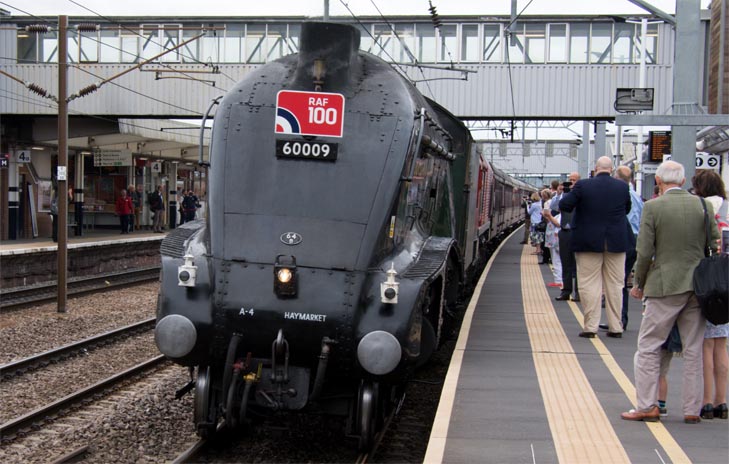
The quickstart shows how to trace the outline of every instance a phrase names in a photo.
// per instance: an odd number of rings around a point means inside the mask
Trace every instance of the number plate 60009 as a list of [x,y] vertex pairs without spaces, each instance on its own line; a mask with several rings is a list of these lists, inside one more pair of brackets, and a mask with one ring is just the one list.
[[306,141],[276,140],[276,157],[281,158],[300,159],[326,161],[335,161],[337,158],[338,144],[333,143]]

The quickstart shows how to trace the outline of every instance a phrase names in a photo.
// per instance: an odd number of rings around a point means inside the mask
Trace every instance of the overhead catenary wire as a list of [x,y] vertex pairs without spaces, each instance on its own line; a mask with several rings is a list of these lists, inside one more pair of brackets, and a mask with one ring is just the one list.
[[393,65],[396,66],[398,71],[402,74],[404,78],[410,80],[409,76],[408,76],[406,71],[394,59],[384,47],[372,34],[364,25],[349,7],[349,5],[342,0],[339,0],[342,5],[348,10],[350,14],[364,31],[373,39],[373,42],[377,44],[385,55],[389,58]]
[[[513,117],[511,127],[511,137],[513,142],[516,129],[513,122],[516,118],[515,100],[513,80],[509,47],[510,49],[508,42],[505,47],[506,51],[506,60],[508,73]],[[511,34],[510,27],[524,12],[534,0],[530,0],[514,18],[504,29],[509,38],[511,38]]]
[[[147,39],[147,37],[132,29],[128,28],[122,24],[117,22],[110,18],[102,15],[99,13],[89,8],[74,0],[67,0],[70,2],[84,9],[109,22],[117,25],[121,28],[127,31],[137,35],[142,38]],[[183,57],[191,59],[193,62],[207,66],[209,64],[199,60],[195,57],[181,53]],[[237,83],[237,80],[233,79],[231,76],[224,72],[220,71],[221,74],[226,77],[234,83]],[[163,48],[167,48],[160,43],[153,42]],[[216,45],[217,47],[217,40]]]
[[[55,104],[49,103],[45,101],[36,99],[5,89],[0,89],[0,92],[4,92],[19,98],[1,95],[0,98],[3,98],[44,108],[49,108],[57,110],[58,106]],[[118,123],[118,119],[88,113],[76,110],[69,110],[70,113],[76,116],[83,116],[109,122]],[[124,122],[125,125],[142,129],[153,131],[161,131],[161,129],[128,122]],[[167,133],[181,136],[190,137],[190,134],[179,132],[172,130],[165,129],[164,132]],[[186,128],[178,128],[181,130]]]
[[[172,71],[186,76],[188,79],[197,81],[215,88],[215,86],[208,81],[190,76],[183,71],[174,68],[168,64],[159,62],[159,65],[167,68]],[[35,15],[5,2],[0,2],[3,5],[16,10],[45,23],[51,27],[56,25],[43,18]],[[87,8],[85,8],[89,11],[129,32],[146,39],[146,37],[138,32],[99,14]],[[122,49],[89,36],[83,36],[102,45],[130,55],[136,56],[135,54]],[[193,57],[179,53],[184,57],[194,60],[197,63],[208,67],[208,64],[200,61]],[[222,71],[218,72],[234,82],[238,82],[237,81]],[[155,41],[154,43],[162,48],[168,49]],[[84,8],[82,5],[78,5]]]
[[393,25],[390,22],[383,14],[377,5],[374,0],[369,0],[372,4],[386,23],[393,33],[398,41],[400,42],[411,59],[415,64],[423,77],[424,81],[429,93],[433,99],[435,98],[434,94],[426,78],[423,70],[414,54],[410,51],[405,42],[401,39]]
[[[202,113],[156,98],[114,82],[109,81],[109,83],[122,89],[136,94],[144,98],[169,106],[191,113],[189,116],[201,117]],[[75,68],[98,79],[103,79],[102,77],[84,68],[77,64],[70,64],[67,66]],[[0,56],[0,59],[9,60],[9,57]],[[17,78],[13,77],[14,80],[23,83],[23,81]],[[0,71],[0,74],[7,74],[5,73]]]
[[[202,116],[202,113],[160,99],[150,96],[138,91],[114,82],[110,80],[108,83],[148,99],[160,103],[179,109],[192,113],[192,115]],[[102,77],[97,75],[86,69],[78,65],[68,65],[99,79],[103,79]]]

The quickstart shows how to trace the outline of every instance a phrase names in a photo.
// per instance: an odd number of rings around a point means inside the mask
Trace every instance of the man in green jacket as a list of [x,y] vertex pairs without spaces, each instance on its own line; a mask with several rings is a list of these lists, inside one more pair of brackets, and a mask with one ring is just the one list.
[[[641,300],[645,296],[645,310],[638,338],[637,352],[634,359],[634,369],[638,409],[622,413],[621,417],[626,420],[647,421],[659,421],[659,409],[656,405],[661,347],[676,321],[683,344],[684,363],[683,382],[683,410],[685,423],[698,423],[702,399],[702,347],[705,321],[693,291],[692,277],[694,270],[704,255],[706,238],[703,207],[699,198],[680,188],[685,182],[684,167],[676,161],[666,161],[658,167],[655,178],[661,193],[660,197],[645,203],[637,243],[634,285],[630,295]],[[710,246],[715,250],[718,237],[718,229],[712,226]],[[714,215],[711,205],[707,203],[709,218]]]

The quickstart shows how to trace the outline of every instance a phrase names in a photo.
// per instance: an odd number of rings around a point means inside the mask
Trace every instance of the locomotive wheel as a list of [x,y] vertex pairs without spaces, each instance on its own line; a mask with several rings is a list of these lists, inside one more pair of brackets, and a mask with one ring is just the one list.
[[194,421],[198,435],[202,438],[208,438],[216,429],[217,418],[213,409],[211,409],[212,397],[211,368],[207,366],[205,367],[198,367],[198,373],[195,384],[194,407]]
[[360,451],[369,451],[374,444],[375,431],[376,427],[377,397],[377,391],[376,384],[365,380],[360,387],[359,398],[359,447]]

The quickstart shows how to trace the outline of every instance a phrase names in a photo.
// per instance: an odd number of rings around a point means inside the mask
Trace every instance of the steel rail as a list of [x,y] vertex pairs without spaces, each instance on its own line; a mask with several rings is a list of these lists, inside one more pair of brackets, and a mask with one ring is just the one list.
[[37,430],[47,422],[55,419],[74,406],[91,397],[106,395],[105,391],[109,390],[136,375],[158,366],[166,361],[165,356],[160,355],[97,383],[69,395],[56,401],[0,425],[0,442],[4,443],[9,442],[20,436],[24,436],[32,430]]
[[108,344],[118,339],[131,336],[140,333],[154,329],[156,318],[150,318],[129,325],[100,334],[57,348],[40,353],[32,356],[5,364],[0,366],[0,378],[4,379],[8,379],[25,373],[36,368],[45,366],[63,359],[77,355],[85,351]]
[[[96,291],[154,280],[159,278],[160,266],[142,267],[128,270],[91,276],[87,276],[70,279],[68,293],[75,296]],[[12,309],[19,307],[56,299],[57,293],[55,280],[50,282],[20,287],[14,287],[0,291],[0,311]]]

